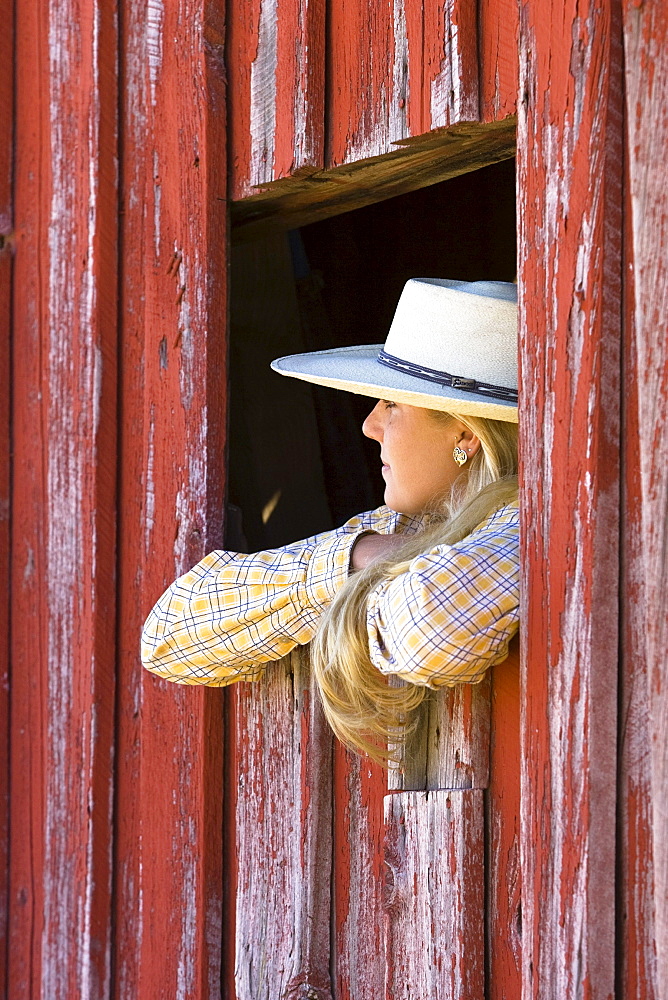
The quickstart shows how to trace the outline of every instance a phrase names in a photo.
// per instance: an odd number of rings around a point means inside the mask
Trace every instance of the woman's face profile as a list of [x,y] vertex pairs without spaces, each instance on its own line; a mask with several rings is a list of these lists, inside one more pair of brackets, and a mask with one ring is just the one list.
[[415,515],[433,507],[447,494],[462,471],[453,459],[453,450],[456,444],[467,450],[471,459],[481,445],[479,440],[458,418],[440,419],[430,409],[380,399],[364,422],[362,428],[364,435],[380,443],[383,478],[385,482],[385,503],[396,512]]

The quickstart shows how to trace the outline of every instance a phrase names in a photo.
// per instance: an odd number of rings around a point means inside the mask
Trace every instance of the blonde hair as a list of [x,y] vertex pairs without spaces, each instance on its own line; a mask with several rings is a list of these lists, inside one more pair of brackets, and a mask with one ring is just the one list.
[[[399,761],[402,747],[415,725],[415,711],[428,693],[425,687],[389,681],[370,661],[366,623],[366,607],[369,593],[381,583],[405,573],[413,559],[437,545],[452,544],[463,539],[492,513],[517,499],[517,425],[509,422],[456,415],[480,440],[481,447],[451,491],[434,511],[428,528],[406,538],[406,542],[387,559],[377,560],[349,578],[321,619],[318,630],[311,646],[311,660],[325,715],[334,732],[345,745],[385,765]],[[432,411],[435,419],[450,421],[454,415]]]

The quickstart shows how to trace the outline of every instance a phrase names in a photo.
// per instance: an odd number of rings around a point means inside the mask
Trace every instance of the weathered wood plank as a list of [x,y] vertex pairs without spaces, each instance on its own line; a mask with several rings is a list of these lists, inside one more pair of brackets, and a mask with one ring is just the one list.
[[521,996],[521,919],[520,826],[520,704],[518,644],[513,642],[508,660],[492,669],[490,757],[490,777],[486,798],[486,833],[487,845],[486,868],[487,1000],[518,1000]]
[[416,790],[446,788],[486,788],[489,779],[490,695],[490,675],[475,685],[460,684],[431,694],[421,707],[421,718],[418,727],[407,745],[402,766],[389,772],[388,785],[390,789]]
[[374,1000],[383,995],[384,983],[383,942],[383,800],[386,789],[385,774],[381,768],[345,750],[336,743],[334,754],[333,920],[334,924],[333,987],[336,1000]]
[[476,122],[479,118],[479,79],[476,5],[462,0],[431,0],[426,5],[414,0],[387,0],[371,5],[360,0],[336,0],[325,13],[324,0],[279,3],[275,0],[254,0],[250,3],[235,2],[230,10],[227,56],[230,80],[229,114],[231,197],[235,200],[251,196],[256,185],[389,153],[394,143],[461,122]]
[[12,594],[11,845],[8,995],[14,998],[108,997],[110,985],[112,780],[114,702],[116,413],[116,57],[117,31],[113,6],[92,0],[65,1],[46,5],[15,4],[16,133],[13,385],[14,468],[12,490]]
[[360,0],[338,0],[332,6],[328,22],[327,57],[332,84],[328,89],[326,112],[328,143],[325,163],[330,167],[384,154],[391,149],[392,143],[458,122],[478,120],[477,18],[475,5],[457,0],[431,0],[426,5],[412,0],[388,0],[370,5]]
[[268,186],[255,195],[232,204],[232,234],[234,242],[246,242],[268,234],[302,226],[326,217],[355,209],[424,187],[512,157],[515,152],[515,119],[511,117],[499,122],[484,124],[468,123],[436,131],[426,136],[406,140],[385,155],[323,171],[304,171]]
[[230,86],[228,111],[231,173],[231,198],[240,198],[252,194],[254,186],[284,177],[304,168],[321,168],[324,164],[325,0],[308,0],[280,4],[275,0],[239,0],[230,6],[226,52]]
[[223,58],[223,15],[219,4],[207,1],[169,3],[136,1],[123,8],[122,115],[122,261],[120,279],[122,316],[121,443],[119,587],[120,636],[117,792],[115,994],[119,1000],[160,996],[196,1000],[219,996],[222,876],[222,694],[218,691],[184,689],[158,680],[140,668],[138,642],[143,619],[165,586],[222,541],[226,303],[225,260],[225,96]]
[[9,863],[9,749],[10,708],[9,691],[10,516],[11,460],[10,369],[11,365],[10,338],[13,210],[12,206],[14,74],[13,28],[14,13],[12,3],[3,6],[3,31],[0,40],[0,64],[6,68],[0,79],[0,637],[0,767],[0,943],[0,983],[6,983],[7,966]]
[[[631,203],[632,283],[634,310],[633,342],[637,366],[638,436],[633,453],[639,464],[639,509],[641,530],[638,551],[629,554],[643,601],[631,611],[637,629],[635,638],[640,670],[639,687],[645,679],[645,692],[637,694],[637,721],[646,725],[645,745],[649,747],[649,771],[639,767],[637,791],[643,793],[642,783],[650,779],[649,802],[645,799],[643,810],[651,809],[652,851],[654,881],[654,929],[645,894],[645,921],[635,923],[640,940],[626,942],[627,953],[635,945],[646,957],[648,975],[651,970],[651,942],[655,936],[657,967],[656,995],[665,996],[668,991],[668,846],[665,839],[668,826],[668,686],[666,682],[666,644],[668,640],[668,538],[666,516],[668,505],[668,324],[665,316],[668,303],[665,245],[668,228],[668,199],[662,162],[668,137],[668,52],[668,16],[663,5],[644,5],[624,2],[624,40],[629,182]],[[646,872],[650,845],[639,839],[634,856],[627,858]]]
[[238,1000],[273,1000],[277,997],[329,1000],[332,996],[330,984],[330,899],[332,860],[332,736],[319,707],[316,693],[308,674],[306,654],[294,653],[286,660],[271,665],[261,683],[239,685],[235,691],[237,724],[236,759],[236,943],[235,994]]
[[396,1000],[423,1000],[428,997],[446,997],[452,1000],[485,996],[484,891],[484,817],[482,789],[395,792],[385,798],[386,924],[385,928],[386,996]]
[[583,990],[594,1000],[614,994],[614,893],[617,691],[619,404],[621,148],[621,28],[614,3],[569,3],[523,4],[520,9],[520,105],[518,113],[521,399],[523,607],[522,632],[522,815],[523,999],[576,996]]
[[325,151],[325,165],[329,167],[386,153],[392,142],[407,136],[406,116],[408,59],[404,2],[400,0],[395,4],[389,0],[369,5],[361,0],[337,0],[330,7],[328,19],[327,50],[327,71],[332,82],[328,89],[325,111],[327,126],[327,147]]
[[621,653],[620,690],[619,806],[618,883],[619,914],[618,925],[618,989],[625,1000],[658,1000],[652,829],[652,787],[650,722],[651,714],[645,636],[647,607],[644,592],[644,556],[642,514],[642,491],[637,442],[642,439],[638,419],[638,383],[637,354],[634,340],[635,308],[632,279],[631,203],[627,185],[625,202],[626,278],[624,323],[625,327],[623,367],[626,373],[623,407],[623,480],[621,536],[622,546],[620,625]]
[[406,0],[407,47],[409,58],[409,70],[407,100],[409,135],[415,136],[460,122],[473,122],[479,120],[479,100],[477,18],[477,6],[463,0],[442,0],[418,3],[413,0]]
[[480,120],[484,122],[499,120],[516,113],[519,71],[518,55],[519,7],[516,0],[478,0],[478,21],[480,89]]

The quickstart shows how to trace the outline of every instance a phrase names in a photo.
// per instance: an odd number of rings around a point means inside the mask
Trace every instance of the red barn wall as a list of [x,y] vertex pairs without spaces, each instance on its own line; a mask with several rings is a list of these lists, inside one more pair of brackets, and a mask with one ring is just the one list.
[[518,14],[515,3],[486,2],[478,5],[462,0],[423,3],[416,0],[386,0],[372,4],[356,0],[315,1],[284,7],[275,0],[231,1],[228,10],[229,133],[231,146],[230,195],[234,200],[257,193],[257,186],[296,174],[326,169],[392,152],[395,144],[456,123],[500,120],[515,112],[516,102]]
[[[0,980],[10,998],[209,998],[221,995],[223,819],[252,856],[245,807],[223,780],[223,715],[220,691],[180,691],[141,674],[136,647],[142,618],[168,581],[222,540],[225,426],[227,209],[230,200],[253,197],[259,185],[345,167],[441,128],[502,124],[517,108],[522,388],[524,595],[521,713],[522,1000],[577,996],[657,998],[668,995],[667,688],[665,684],[668,456],[665,242],[666,12],[660,5],[486,0],[362,5],[354,0],[231,4],[227,12],[209,0],[109,5],[98,0],[42,5],[16,0],[4,23],[0,87],[0,309],[12,382],[0,371],[0,585],[8,591],[9,624],[0,623],[0,724],[0,889],[6,926]],[[450,807],[440,777],[431,801],[423,787],[395,789],[387,811],[388,842],[398,857],[401,831],[443,830]],[[481,863],[480,802],[488,772],[473,769],[469,787],[459,787],[457,819],[477,854],[456,859],[463,879]],[[313,855],[326,806],[308,799],[308,770],[297,755],[286,775]],[[516,927],[518,882],[507,828],[493,833],[509,863],[494,862],[508,889],[498,912]],[[333,780],[376,810],[380,785],[339,759]],[[304,961],[289,984],[298,991],[301,971],[327,978],[326,940],[304,935],[298,941]],[[510,670],[475,717],[484,729],[504,704],[518,718]],[[294,706],[279,692],[296,730],[329,754],[306,698]],[[301,897],[326,910],[322,885],[305,865]],[[447,745],[467,745],[473,715],[462,709]],[[342,861],[362,885],[369,840]],[[491,761],[518,761],[512,734],[493,744]],[[457,979],[458,989],[482,978],[479,953]],[[515,938],[494,967],[517,976]],[[388,934],[402,934],[401,911],[389,908]],[[479,918],[479,879],[465,906]],[[400,869],[414,877],[420,857],[411,852]],[[488,795],[499,802],[506,792],[491,774]],[[339,982],[355,983],[356,969],[339,965]],[[222,995],[232,997],[233,969],[226,969]],[[381,976],[396,985],[403,974],[396,964]]]

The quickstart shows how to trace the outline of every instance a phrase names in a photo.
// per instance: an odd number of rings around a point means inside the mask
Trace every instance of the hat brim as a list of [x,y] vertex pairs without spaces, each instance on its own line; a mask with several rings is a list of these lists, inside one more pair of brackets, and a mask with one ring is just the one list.
[[375,398],[389,398],[394,401],[437,410],[516,423],[518,419],[517,405],[509,401],[495,400],[478,393],[464,391],[441,385],[386,367],[378,362],[378,354],[383,345],[365,345],[285,356],[272,361],[271,367],[280,374],[325,386]]

